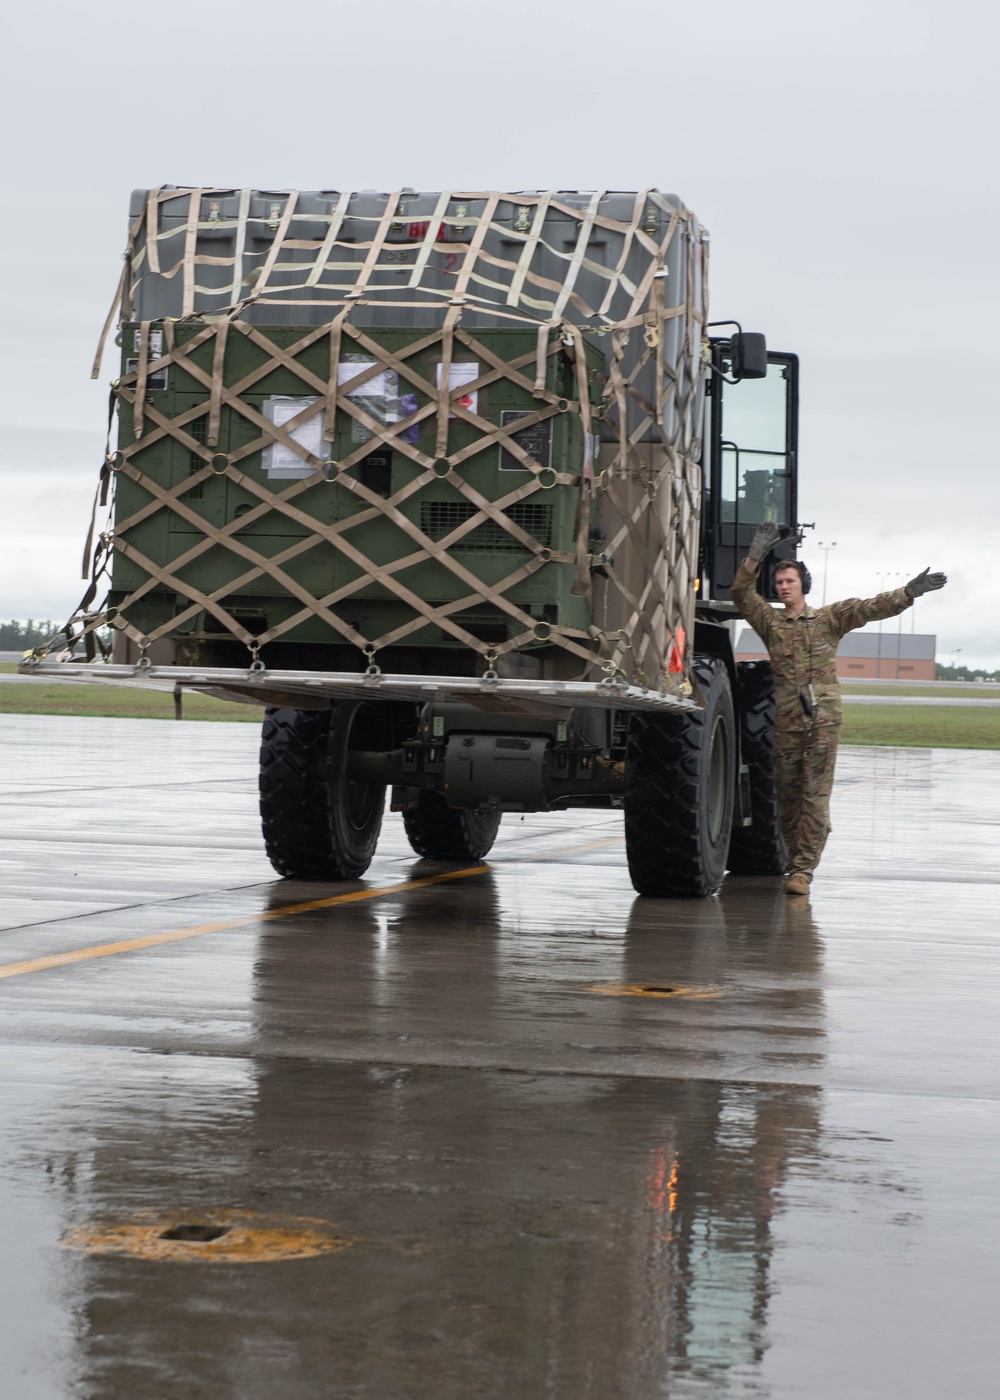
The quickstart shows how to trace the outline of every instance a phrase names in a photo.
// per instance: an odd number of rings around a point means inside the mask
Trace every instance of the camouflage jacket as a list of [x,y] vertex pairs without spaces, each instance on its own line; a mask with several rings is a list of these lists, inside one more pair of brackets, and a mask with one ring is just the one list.
[[[867,600],[849,599],[816,609],[807,606],[794,618],[764,602],[756,590],[756,573],[743,564],[732,583],[731,598],[740,613],[764,641],[772,661],[775,689],[775,722],[778,732],[803,731],[818,725],[838,726],[842,719],[840,689],[836,673],[837,644],[846,633],[872,622],[896,616],[913,603],[902,587]],[[813,720],[806,715],[800,700],[800,691],[812,683],[816,709]]]

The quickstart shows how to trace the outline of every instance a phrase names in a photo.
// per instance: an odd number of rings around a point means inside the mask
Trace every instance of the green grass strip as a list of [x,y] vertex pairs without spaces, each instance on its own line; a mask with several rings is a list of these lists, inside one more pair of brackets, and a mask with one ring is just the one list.
[[1000,749],[1000,709],[951,706],[885,706],[854,704],[845,706],[841,740],[843,744],[980,749]]
[[[0,713],[162,719],[175,719],[174,701],[171,693],[64,681],[39,681],[28,684],[4,683],[0,680]],[[182,705],[183,720],[261,723],[263,708],[185,692]]]

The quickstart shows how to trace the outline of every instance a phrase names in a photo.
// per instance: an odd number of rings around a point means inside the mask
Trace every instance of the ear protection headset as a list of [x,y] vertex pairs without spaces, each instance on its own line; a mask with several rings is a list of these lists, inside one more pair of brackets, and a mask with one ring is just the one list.
[[796,560],[779,560],[774,567],[774,573],[784,569],[792,568],[798,572],[802,585],[804,596],[810,592],[812,585],[812,577],[807,567],[803,562]]

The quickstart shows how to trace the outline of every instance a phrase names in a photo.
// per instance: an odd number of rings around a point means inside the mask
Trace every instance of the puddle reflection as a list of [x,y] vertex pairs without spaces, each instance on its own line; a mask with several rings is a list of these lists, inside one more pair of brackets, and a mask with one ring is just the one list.
[[[821,1155],[821,1090],[784,1074],[789,1064],[815,1071],[823,1056],[822,944],[809,907],[745,880],[716,900],[687,904],[635,900],[622,927],[580,945],[574,929],[555,927],[571,967],[529,968],[532,932],[511,922],[503,883],[489,875],[262,924],[253,982],[254,1054],[251,1094],[230,1114],[215,1095],[212,1121],[158,1112],[155,1094],[133,1105],[124,1134],[120,1116],[90,1104],[91,1172],[74,1214],[120,1205],[125,1182],[136,1206],[173,1203],[284,1212],[336,1223],[357,1242],[351,1251],[299,1263],[209,1270],[112,1258],[89,1258],[75,1269],[82,1381],[141,1400],[186,1395],[192,1378],[211,1395],[372,1395],[442,1400],[544,1394],[569,1400],[724,1394],[753,1381],[767,1347],[774,1225],[792,1165],[815,1172]],[[626,981],[718,986],[718,999],[680,1001],[595,997],[580,987],[578,960]],[[475,1056],[500,1044],[539,1056],[541,1068],[514,1073],[478,1064]],[[633,1062],[652,1045],[701,1072],[633,1072]],[[745,1062],[744,1076],[721,1078],[711,1073],[720,1055]],[[297,902],[287,883],[274,887],[274,907]]]

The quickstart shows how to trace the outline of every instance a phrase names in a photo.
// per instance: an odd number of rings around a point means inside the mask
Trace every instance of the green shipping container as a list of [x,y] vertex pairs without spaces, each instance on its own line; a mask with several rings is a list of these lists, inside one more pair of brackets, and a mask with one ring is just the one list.
[[[203,381],[177,364],[147,376],[141,438],[137,438],[134,406],[121,405],[119,447],[129,450],[128,469],[117,474],[112,605],[119,606],[150,582],[150,563],[162,572],[159,581],[126,607],[130,623],[147,635],[165,628],[187,664],[240,662],[247,652],[229,630],[230,617],[258,638],[280,628],[267,653],[273,665],[316,662],[315,645],[338,648],[327,669],[358,669],[359,652],[319,611],[302,608],[301,594],[316,598],[370,645],[407,628],[394,669],[453,671],[458,649],[473,659],[462,631],[485,643],[500,643],[526,625],[485,600],[468,600],[470,588],[497,589],[538,626],[526,649],[543,650],[551,624],[584,632],[590,620],[587,601],[574,592],[579,477],[586,455],[580,414],[562,410],[514,434],[514,442],[541,466],[540,484],[507,445],[486,441],[478,429],[457,418],[448,423],[447,449],[466,487],[498,508],[508,526],[489,517],[453,481],[446,461],[421,485],[425,468],[341,408],[327,438],[325,400],[316,390],[330,379],[330,342],[325,334],[296,352],[310,328],[270,327],[256,332],[289,358],[275,366],[272,352],[244,334],[228,334],[220,370],[223,384],[236,398],[219,406],[217,440],[209,447],[210,410]],[[341,374],[380,367],[352,401],[388,427],[432,403],[418,386],[360,350],[340,356]],[[476,392],[476,415],[501,429],[536,414],[538,405],[521,385],[503,377]],[[407,355],[419,338],[411,331],[375,330],[371,336],[430,384],[439,382],[440,345]],[[261,445],[260,420],[309,412],[297,435],[325,464],[319,469],[272,441]],[[537,336],[530,331],[481,331],[480,341],[504,364],[535,356]],[[415,553],[422,555],[390,577],[434,609],[467,600],[443,625],[423,622],[378,572]],[[547,390],[569,403],[574,393],[575,368],[564,355],[547,355]],[[433,463],[437,422],[433,415],[405,430],[407,443]],[[142,329],[132,322],[123,327],[123,376],[136,375]],[[190,363],[210,380],[217,343],[212,337],[190,350]],[[587,346],[588,375],[596,408],[604,381],[603,358],[595,346]],[[419,536],[444,545],[462,576],[414,545]],[[174,346],[184,352],[202,328],[192,322],[174,328]],[[488,369],[462,350],[461,373],[477,377]],[[506,588],[503,583],[534,559],[540,566]],[[392,514],[370,507],[371,497],[396,502]],[[418,663],[413,649],[450,653]],[[163,334],[162,322],[146,327],[154,346]],[[174,495],[160,509],[150,486]],[[217,610],[192,602],[193,593],[211,599]],[[258,557],[272,564],[270,574],[253,565]]]

